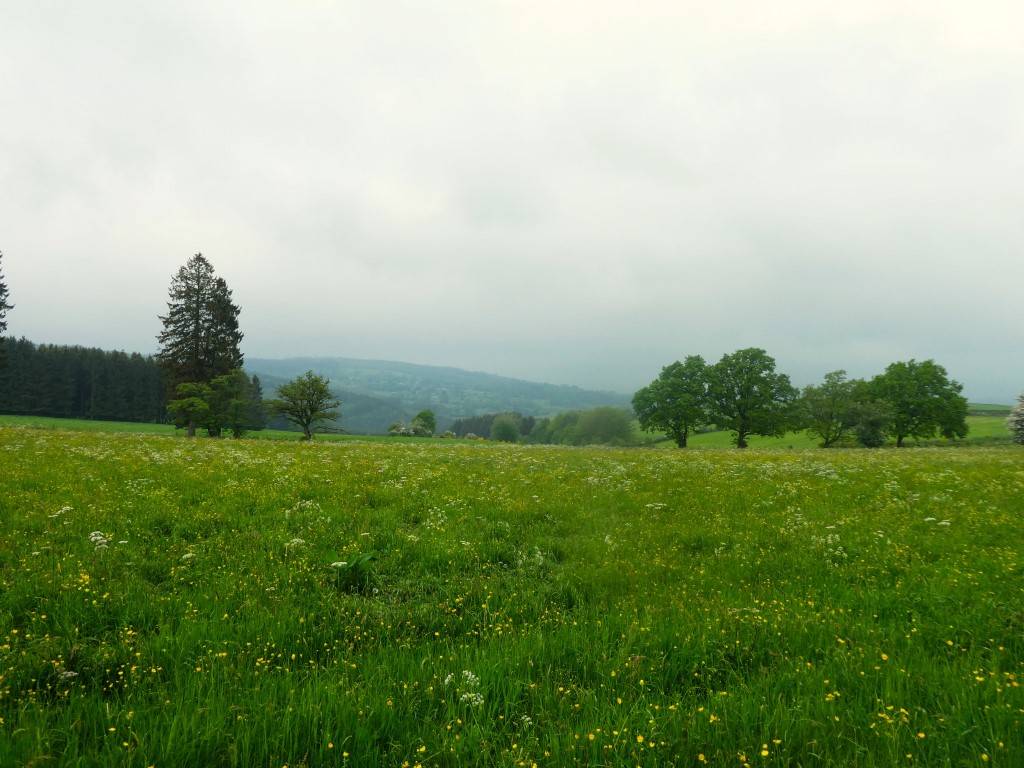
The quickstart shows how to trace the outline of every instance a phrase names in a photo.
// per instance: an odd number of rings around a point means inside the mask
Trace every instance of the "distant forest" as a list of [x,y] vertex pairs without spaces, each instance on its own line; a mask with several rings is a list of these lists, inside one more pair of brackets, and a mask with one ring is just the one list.
[[3,342],[7,364],[0,367],[0,413],[85,419],[159,423],[166,421],[166,398],[164,374],[153,358],[136,353],[51,345],[37,345],[25,339],[5,338]]

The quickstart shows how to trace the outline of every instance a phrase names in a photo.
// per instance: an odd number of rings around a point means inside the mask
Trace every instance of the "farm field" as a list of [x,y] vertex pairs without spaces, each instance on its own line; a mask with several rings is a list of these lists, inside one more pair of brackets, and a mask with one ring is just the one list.
[[[184,430],[176,430],[172,425],[130,422],[120,422],[29,416],[0,415],[0,426],[99,432],[140,433],[185,437]],[[954,442],[938,439],[928,444],[951,445],[981,443],[1010,443],[1010,437],[1003,412],[969,415],[966,420],[969,430],[966,440]],[[755,436],[748,438],[752,447],[759,448],[805,449],[818,447],[819,439],[804,432],[793,432],[780,438]],[[717,431],[708,433],[690,435],[689,446],[695,448],[723,448],[734,447],[731,431]],[[648,433],[641,431],[637,424],[634,436],[638,446],[676,449],[675,443],[659,433]],[[267,440],[300,440],[301,432],[269,429],[247,433],[249,438]],[[371,440],[385,440],[392,441],[397,438],[378,436],[363,436],[333,433],[319,433],[315,438],[322,441]],[[401,437],[400,441],[416,443],[430,443],[439,438],[417,438]],[[918,444],[911,438],[907,445],[912,447]],[[996,408],[1001,406],[978,406]]]
[[598,449],[514,446],[467,442],[190,440],[165,435],[0,427],[0,764],[147,766],[563,766],[921,766],[1024,765],[1024,449],[1014,446],[822,451]]

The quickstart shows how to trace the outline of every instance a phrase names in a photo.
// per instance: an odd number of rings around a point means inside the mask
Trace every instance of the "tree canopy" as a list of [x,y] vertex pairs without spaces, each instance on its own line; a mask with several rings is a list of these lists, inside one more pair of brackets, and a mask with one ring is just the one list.
[[775,372],[775,361],[763,349],[747,348],[722,357],[720,361],[710,368],[708,375],[708,395],[712,413],[710,419],[720,427],[733,430],[737,447],[746,448],[749,435],[775,436],[781,437],[793,424],[793,405],[798,393],[787,375]]
[[270,402],[270,408],[274,412],[301,429],[305,440],[312,440],[314,430],[321,422],[338,420],[341,416],[340,412],[333,410],[339,407],[340,403],[331,393],[328,379],[315,374],[310,370],[303,375],[278,387],[276,391],[278,397]]
[[633,397],[632,404],[642,430],[649,432],[663,432],[681,448],[685,449],[690,431],[709,423],[708,376],[708,367],[701,356],[687,356],[683,362],[677,361],[663,368],[658,378],[650,384],[637,391]]
[[821,385],[809,385],[804,388],[800,400],[800,414],[806,431],[810,434],[821,438],[821,447],[830,447],[852,438],[861,419],[864,383],[861,379],[847,379],[845,370],[838,370],[826,374]]
[[902,447],[906,438],[925,439],[933,437],[937,432],[947,438],[965,437],[968,430],[966,419],[968,408],[967,399],[961,396],[962,386],[949,378],[945,369],[931,360],[911,361],[891,363],[883,373],[873,378],[867,387],[871,397],[887,406],[891,414],[885,432],[896,439],[897,447]]

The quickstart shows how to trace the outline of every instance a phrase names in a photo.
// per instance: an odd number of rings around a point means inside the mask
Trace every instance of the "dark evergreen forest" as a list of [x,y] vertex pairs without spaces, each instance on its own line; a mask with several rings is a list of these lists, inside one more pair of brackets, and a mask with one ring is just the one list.
[[0,368],[0,413],[86,419],[159,423],[166,421],[165,404],[165,377],[154,358],[138,354],[70,346],[37,345],[25,339],[5,338],[2,343],[6,353],[6,365]]

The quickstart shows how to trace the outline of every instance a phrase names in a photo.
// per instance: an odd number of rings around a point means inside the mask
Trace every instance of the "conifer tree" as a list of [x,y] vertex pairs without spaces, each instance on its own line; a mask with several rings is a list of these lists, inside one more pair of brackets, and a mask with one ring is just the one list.
[[2,266],[3,253],[0,251],[0,367],[4,366],[6,359],[3,344],[3,334],[7,331],[6,312],[14,307],[8,303],[8,288],[3,277]]
[[243,357],[239,345],[243,336],[238,327],[239,307],[232,302],[232,294],[223,278],[216,277],[209,261],[198,252],[173,277],[169,291],[168,314],[160,317],[164,330],[157,336],[161,348],[155,357],[166,372],[168,391],[175,394],[179,383],[207,383],[242,367]]

